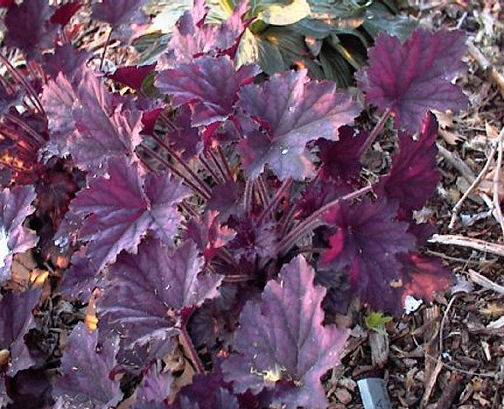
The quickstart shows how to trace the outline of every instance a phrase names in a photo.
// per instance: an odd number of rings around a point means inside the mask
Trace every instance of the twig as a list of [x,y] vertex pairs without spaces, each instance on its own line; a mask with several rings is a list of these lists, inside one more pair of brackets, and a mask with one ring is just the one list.
[[448,245],[452,245],[471,248],[482,252],[486,252],[498,255],[499,256],[504,257],[504,245],[501,245],[492,243],[477,239],[465,237],[460,235],[443,235],[435,234],[428,241],[432,243],[436,243]]
[[475,180],[475,176],[473,172],[465,162],[457,155],[451,152],[438,143],[435,143],[441,156],[460,172],[465,179],[471,183]]
[[433,391],[435,385],[437,381],[437,378],[443,366],[443,362],[442,362],[440,357],[438,357],[437,360],[436,365],[430,378],[429,379],[425,388],[425,391],[421,401],[420,407],[425,408],[428,403],[428,402]]
[[439,353],[443,355],[443,345],[444,339],[443,341],[444,326],[449,312],[454,302],[458,296],[460,294],[456,293],[451,298],[445,310],[440,324],[439,333]]
[[475,60],[482,69],[489,73],[491,79],[497,84],[500,89],[502,95],[504,96],[504,77],[491,63],[486,57],[472,42],[468,42],[468,52],[471,57]]
[[500,202],[499,192],[499,188],[501,183],[500,177],[502,164],[503,152],[503,147],[504,127],[500,133],[498,137],[497,143],[498,147],[498,153],[496,166],[493,179],[493,201],[495,209],[495,216],[501,227],[502,233],[504,237],[504,219],[502,213]]
[[474,282],[484,288],[490,290],[494,291],[502,295],[504,295],[504,286],[499,285],[490,280],[477,272],[475,270],[469,269],[469,278]]
[[498,146],[504,135],[504,129],[503,127],[495,144],[493,145],[486,162],[482,170],[474,180],[470,186],[452,209],[452,216],[448,227],[451,229],[453,228],[458,214],[461,208],[463,203],[467,198],[479,185],[486,175],[489,169]]
[[360,150],[359,154],[362,156],[369,149],[379,133],[382,130],[392,111],[391,108],[387,108],[383,113],[380,119],[366,139]]

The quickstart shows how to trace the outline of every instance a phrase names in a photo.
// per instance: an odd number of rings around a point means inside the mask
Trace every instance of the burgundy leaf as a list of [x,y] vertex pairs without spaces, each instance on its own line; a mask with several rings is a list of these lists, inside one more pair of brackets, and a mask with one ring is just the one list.
[[339,141],[333,141],[322,139],[318,140],[317,144],[320,150],[320,158],[322,162],[320,170],[322,178],[331,178],[336,181],[346,182],[350,180],[358,177],[362,165],[360,159],[361,153],[361,149],[367,137],[367,133],[363,132],[356,133],[356,131],[353,127],[345,126],[339,129]]
[[65,295],[69,295],[74,298],[78,298],[84,301],[89,300],[92,292],[101,280],[101,276],[98,274],[85,256],[78,253],[73,254],[71,267],[65,270],[62,281],[61,280],[60,292]]
[[57,78],[59,72],[63,73],[64,77],[72,81],[76,76],[80,74],[80,71],[85,64],[91,57],[91,53],[76,48],[70,43],[64,43],[66,44],[56,46],[53,54],[44,54],[43,57],[44,68],[47,74],[49,74],[53,79]]
[[18,186],[11,189],[7,188],[3,189],[0,193],[0,283],[1,283],[11,278],[11,264],[14,253],[18,253],[23,252],[35,246],[38,239],[34,233],[23,226],[25,219],[36,210],[31,205],[36,196],[35,189],[31,186]]
[[156,122],[162,112],[163,108],[154,108],[153,110],[145,112],[142,113],[142,118],[141,120],[143,128],[142,129],[142,133],[146,135],[153,135],[155,127]]
[[399,152],[393,157],[391,170],[380,182],[389,198],[397,200],[402,211],[409,215],[412,210],[420,210],[425,204],[426,200],[431,197],[439,180],[439,174],[436,168],[436,157],[437,151],[436,142],[438,125],[434,115],[429,112],[423,121],[418,140],[414,141],[408,133],[402,133],[399,140]]
[[117,28],[121,26],[144,21],[144,15],[142,8],[147,2],[149,0],[102,0],[101,2],[93,4],[92,9],[92,18],[96,20],[103,21],[110,24],[112,27]]
[[72,109],[72,114],[78,134],[69,145],[69,150],[74,160],[82,169],[96,171],[104,166],[109,158],[113,156],[121,156],[125,154],[132,156],[135,148],[141,141],[140,133],[142,129],[141,116],[141,111],[125,109],[120,105],[113,106],[110,95],[106,92],[105,88],[92,72],[87,70],[77,92],[79,104]]
[[192,126],[191,121],[191,109],[187,106],[182,106],[179,110],[173,121],[175,130],[167,132],[167,138],[173,148],[179,152],[184,160],[189,160],[203,152],[203,142],[198,128]]
[[11,361],[6,374],[13,376],[19,371],[28,368],[34,364],[24,340],[24,337],[30,329],[34,328],[36,324],[33,316],[32,311],[38,303],[41,292],[40,290],[31,290],[21,293],[7,292],[0,302],[0,350],[6,349],[10,350]]
[[449,286],[454,284],[454,275],[452,271],[444,266],[439,258],[424,256],[414,253],[400,255],[399,258],[403,266],[402,271],[405,278],[404,289],[402,295],[402,303],[408,295],[430,301],[434,300],[434,292],[442,291],[446,290]]
[[319,138],[338,140],[338,128],[343,125],[350,124],[360,111],[359,107],[345,94],[337,93],[333,82],[325,81],[320,82],[308,80],[306,69],[272,75],[269,80],[259,85],[247,85],[242,87],[239,93],[239,106],[267,130],[263,132],[252,129],[244,131],[245,139],[240,145],[244,170],[250,177],[255,178],[261,173],[265,165],[269,165],[277,177],[283,180],[288,177],[300,180],[313,175],[313,165],[305,146],[309,141]]
[[131,348],[135,344],[168,338],[174,334],[175,319],[168,314],[169,310],[179,311],[201,305],[205,299],[217,297],[218,293],[217,289],[223,277],[215,275],[199,275],[203,262],[194,243],[188,241],[175,250],[169,250],[158,240],[151,240],[140,245],[137,255],[121,254],[115,264],[111,266],[108,278],[110,282],[99,305],[99,310],[102,317],[100,323],[119,332],[124,340],[126,348]]
[[8,8],[12,6],[14,4],[15,0],[0,0],[0,7]]
[[395,116],[395,123],[397,127],[404,128],[412,134],[417,132],[427,111],[433,109],[444,111],[448,109],[457,110],[465,108],[467,104],[467,99],[460,88],[450,82],[464,66],[461,59],[465,52],[465,35],[461,30],[447,31],[440,31],[433,34],[418,28],[403,45],[399,39],[382,33],[376,38],[375,45],[369,52],[369,63],[370,67],[358,74],[358,84],[366,94],[366,101],[377,106],[382,110],[390,108]]
[[361,301],[369,303],[376,310],[381,310],[387,312],[401,312],[400,297],[397,291],[403,278],[401,265],[396,256],[400,253],[407,252],[413,249],[415,245],[415,237],[408,232],[408,223],[396,221],[397,204],[383,200],[374,204],[368,199],[364,199],[361,203],[352,205],[347,203],[343,203],[335,207],[325,215],[325,221],[337,231],[329,238],[330,248],[322,254],[322,264],[331,266],[336,272],[343,271],[347,272],[353,292],[361,297]]
[[154,70],[156,64],[149,64],[151,65],[133,66],[126,66],[117,68],[112,74],[108,74],[107,77],[113,80],[123,84],[137,91],[142,89],[142,85],[144,81],[148,74]]
[[5,25],[7,29],[4,40],[6,45],[18,48],[22,50],[30,57],[35,56],[40,49],[52,48],[56,32],[56,26],[52,25],[49,20],[53,11],[47,0],[30,0],[28,1],[23,1],[20,5],[14,4],[9,8],[5,17]]
[[79,1],[71,1],[71,2],[64,4],[57,8],[57,9],[52,16],[50,20],[51,24],[58,24],[64,27],[70,21],[73,16],[82,6]]
[[216,211],[206,211],[201,219],[197,220],[193,218],[187,223],[186,229],[186,237],[189,238],[195,242],[198,248],[204,255],[206,262],[210,261],[217,253],[219,249],[224,246],[235,237],[236,233],[231,229],[219,223],[219,213]]
[[166,399],[172,394],[172,388],[173,378],[170,372],[165,373],[161,373],[157,365],[153,365],[148,372],[143,378],[141,383],[137,389],[136,401],[132,409],[140,408],[143,404],[146,408],[149,407],[147,403],[163,402]]
[[241,85],[251,82],[260,71],[257,66],[242,66],[236,72],[232,60],[227,56],[222,56],[217,58],[204,56],[189,64],[182,64],[173,69],[166,70],[159,72],[155,84],[162,93],[173,95],[172,104],[176,107],[189,102],[194,102],[192,118],[193,126],[209,125],[216,122],[223,121],[232,113],[237,93]]
[[143,236],[149,231],[166,243],[171,244],[177,229],[180,217],[175,205],[188,195],[188,189],[172,179],[168,173],[146,175],[144,180],[139,176],[137,164],[129,164],[125,158],[111,161],[108,168],[108,177],[101,177],[97,179],[86,189],[80,192],[72,203],[72,210],[82,216],[90,215],[85,219],[83,227],[80,232],[80,239],[90,240],[87,250],[87,254],[96,268],[100,270],[108,263],[114,261],[119,253],[123,250],[134,253]]
[[295,409],[299,406],[313,408],[326,408],[328,404],[320,378],[327,371],[339,363],[339,354],[342,349],[347,336],[347,331],[331,326],[322,326],[324,315],[321,304],[326,292],[324,288],[313,284],[314,272],[301,255],[283,267],[278,281],[270,281],[265,288],[260,302],[253,301],[246,304],[240,316],[240,326],[235,335],[235,344],[238,354],[234,354],[222,364],[226,381],[233,381],[233,390],[244,393],[248,388],[257,393],[265,387],[271,388],[279,381],[286,384],[274,397],[273,404],[291,409]]
[[68,344],[63,353],[61,364],[62,377],[57,380],[54,393],[56,398],[60,396],[64,399],[64,407],[75,409],[107,409],[119,403],[123,395],[120,389],[119,383],[110,378],[110,374],[116,364],[115,357],[117,353],[119,341],[118,337],[109,338],[103,345],[97,346],[98,336],[97,332],[89,332],[83,323],[79,323],[73,330],[68,339]]

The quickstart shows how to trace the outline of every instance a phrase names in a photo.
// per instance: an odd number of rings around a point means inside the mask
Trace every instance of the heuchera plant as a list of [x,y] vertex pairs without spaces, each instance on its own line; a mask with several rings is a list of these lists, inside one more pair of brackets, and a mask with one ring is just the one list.
[[[414,212],[421,209],[433,193],[439,177],[435,167],[437,122],[430,110],[462,109],[468,101],[452,80],[463,64],[464,36],[458,31],[431,33],[418,28],[405,43],[381,33],[369,53],[369,66],[355,75],[366,102],[381,115],[370,133],[353,125],[364,108],[349,92],[336,89],[334,82],[311,80],[304,68],[265,76],[256,65],[237,66],[234,58],[242,33],[251,22],[244,19],[248,4],[242,3],[222,26],[205,24],[206,6],[201,0],[177,22],[167,51],[155,65],[118,67],[113,73],[100,73],[109,43],[127,44],[145,18],[142,0],[105,0],[94,2],[88,16],[109,30],[105,48],[94,62],[89,52],[75,48],[81,23],[71,24],[72,16],[84,6],[77,0],[54,9],[46,0],[26,0],[20,4],[6,1],[4,48],[0,58],[6,73],[0,80],[2,191],[0,195],[0,280],[4,287],[0,304],[0,407],[20,407],[20,395],[13,390],[19,376],[31,378],[49,368],[59,368],[44,391],[45,408],[109,408],[128,398],[132,408],[323,408],[328,405],[320,377],[337,364],[349,331],[334,324],[334,312],[344,313],[355,296],[374,310],[401,315],[407,296],[432,300],[433,293],[449,285],[453,276],[437,259],[419,253],[433,227],[415,222]],[[52,292],[42,297],[97,305],[98,330],[79,322],[65,340],[62,359],[36,354],[27,339],[39,325],[32,312],[40,306],[41,290],[8,291],[13,256],[36,246],[39,259],[52,269]],[[398,143],[388,171],[373,178],[362,179],[362,159],[386,124]],[[195,374],[181,386],[166,364],[166,357],[179,353]],[[16,66],[4,55],[7,49],[25,58]],[[120,85],[130,92],[114,92]]]

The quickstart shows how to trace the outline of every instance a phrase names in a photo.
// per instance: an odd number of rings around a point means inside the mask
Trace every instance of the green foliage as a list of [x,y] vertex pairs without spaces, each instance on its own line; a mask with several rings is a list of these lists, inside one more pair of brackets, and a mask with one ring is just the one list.
[[385,324],[392,321],[392,317],[384,314],[380,312],[372,312],[367,316],[365,318],[365,324],[367,328],[376,332],[383,335],[386,335]]

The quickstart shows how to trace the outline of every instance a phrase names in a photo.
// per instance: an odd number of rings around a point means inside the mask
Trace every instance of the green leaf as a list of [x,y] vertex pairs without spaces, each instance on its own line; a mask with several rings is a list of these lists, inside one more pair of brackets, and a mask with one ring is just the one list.
[[290,0],[292,1],[272,2],[262,1],[258,3],[253,11],[253,15],[257,13],[257,18],[271,25],[283,26],[295,23],[310,15],[311,12],[309,3],[305,0]]
[[365,319],[365,323],[367,328],[376,332],[382,335],[386,335],[385,324],[392,321],[392,317],[384,315],[380,312],[371,312]]

